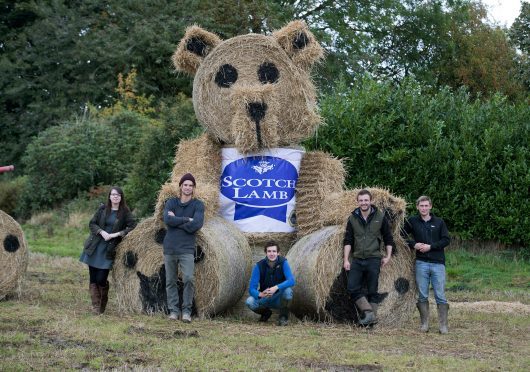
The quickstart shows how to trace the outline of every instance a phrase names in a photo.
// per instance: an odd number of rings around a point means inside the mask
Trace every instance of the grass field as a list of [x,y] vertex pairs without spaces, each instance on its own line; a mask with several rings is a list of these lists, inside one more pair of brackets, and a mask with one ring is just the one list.
[[[397,370],[530,371],[530,312],[529,261],[521,253],[481,254],[460,250],[448,251],[448,297],[452,304],[449,318],[450,334],[441,336],[437,332],[435,311],[431,310],[431,330],[427,335],[418,331],[418,314],[400,328],[392,329],[387,328],[361,329],[350,325],[304,322],[292,318],[289,327],[277,327],[274,322],[263,324],[231,317],[196,320],[191,324],[169,321],[162,315],[125,315],[117,312],[113,287],[107,313],[96,317],[90,314],[86,267],[76,261],[88,228],[83,223],[62,225],[39,223],[24,226],[32,253],[24,286],[19,298],[0,302],[0,371],[21,370],[115,369],[162,370],[319,370],[348,371]],[[507,301],[503,303],[470,303],[484,300]]]
[[[491,251],[480,253],[459,248],[446,250],[448,279],[447,288],[451,299],[459,301],[473,301],[484,300],[521,301],[530,305],[530,255],[524,251]],[[88,222],[91,214],[77,212],[61,218],[45,215],[41,217],[37,216],[33,223],[28,223],[23,226],[32,252],[44,253],[53,256],[78,258],[81,252],[83,240],[88,236]]]
[[234,318],[220,318],[196,320],[190,325],[179,322],[169,322],[163,315],[123,315],[116,312],[112,289],[109,311],[101,316],[90,315],[85,267],[72,258],[60,258],[39,254],[32,254],[21,298],[0,302],[0,370],[122,369],[247,370],[296,370],[307,369],[345,371],[352,370],[522,370],[530,368],[530,307],[521,304],[524,313],[512,313],[509,306],[502,312],[494,313],[456,307],[450,311],[450,334],[442,336],[436,332],[435,312],[431,314],[431,332],[425,335],[417,331],[417,316],[409,323],[398,329],[361,329],[347,325],[292,321],[288,327],[277,327],[274,322],[263,325]]

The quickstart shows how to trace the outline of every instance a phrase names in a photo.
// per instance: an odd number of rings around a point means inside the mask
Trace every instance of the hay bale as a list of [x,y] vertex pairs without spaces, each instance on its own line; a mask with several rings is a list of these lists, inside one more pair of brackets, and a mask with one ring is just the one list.
[[[324,51],[308,28],[304,21],[298,20],[294,20],[280,30],[274,31],[273,35],[277,40],[277,41],[291,58],[293,59],[293,63],[305,69],[309,69],[313,64],[324,58]],[[306,47],[301,49],[292,41],[302,40]]]
[[[176,69],[186,72],[193,75],[200,65],[202,60],[209,52],[212,49],[220,43],[221,39],[216,35],[206,31],[195,25],[187,27],[183,38],[179,44],[172,58],[173,63]],[[205,48],[199,53],[200,56],[190,51],[197,48]]]
[[[217,217],[209,220],[197,234],[197,252],[195,272],[195,296],[194,307],[197,314],[201,317],[211,316],[225,311],[240,299],[250,278],[251,266],[251,253],[246,239],[231,223]],[[165,233],[164,225],[154,216],[141,222],[118,246],[116,259],[112,274],[115,283],[119,309],[125,312],[145,312],[150,313],[167,310],[165,286],[165,273],[162,244]]]
[[19,224],[14,219],[4,212],[0,210],[0,241],[2,245],[0,248],[0,300],[10,296],[15,295],[20,292],[20,286],[23,280],[27,268],[28,260],[28,249],[24,234]]
[[[357,320],[357,315],[353,304],[347,292],[347,280],[346,273],[343,269],[343,246],[342,241],[346,223],[346,216],[340,225],[328,226],[301,238],[290,250],[287,255],[289,261],[297,282],[294,288],[294,296],[292,308],[292,312],[300,318],[308,317],[313,319],[343,321],[351,322]],[[412,316],[415,306],[415,286],[413,265],[415,257],[398,234],[403,222],[405,202],[390,195],[386,190],[371,188],[374,204],[380,208],[386,209],[392,217],[392,230],[396,245],[392,259],[386,267],[381,271],[378,290],[383,299],[378,310],[379,325],[397,326],[408,320]],[[356,195],[356,190],[347,191]]]
[[318,151],[316,152],[309,152],[304,155],[301,164],[299,178],[297,184],[297,199],[296,210],[298,237],[303,236],[330,224],[324,223],[327,222],[323,216],[330,208],[323,200],[331,193],[341,193],[344,187],[345,171],[342,162],[326,153]]
[[219,177],[221,173],[221,153],[219,143],[206,134],[197,138],[180,142],[174,158],[174,165],[170,181],[164,185],[159,193],[154,215],[161,220],[164,206],[166,200],[172,197],[178,197],[179,193],[179,188],[178,184],[182,176],[186,173],[191,173],[194,175],[197,185],[194,193],[197,198],[204,202],[205,208],[205,219],[207,220],[215,216],[218,210],[219,202]]
[[[356,189],[331,193],[324,198],[324,203],[325,207],[322,212],[321,217],[325,225],[345,225],[347,219],[353,210],[358,207],[357,200],[357,195],[361,188],[354,188]],[[406,206],[406,202],[404,199],[394,196],[387,190],[383,188],[371,187],[363,188],[367,190],[372,194],[373,204],[379,208],[385,210],[392,223],[393,234],[395,239],[401,239],[399,233],[404,221]]]

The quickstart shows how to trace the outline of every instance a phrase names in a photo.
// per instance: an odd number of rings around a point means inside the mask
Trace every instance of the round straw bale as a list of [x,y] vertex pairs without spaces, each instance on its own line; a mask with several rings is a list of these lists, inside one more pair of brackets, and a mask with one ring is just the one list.
[[[246,239],[236,227],[223,219],[216,217],[210,219],[197,234],[197,242],[195,276],[195,290],[194,311],[201,317],[210,316],[223,312],[238,301],[243,294],[250,277],[251,267],[251,252]],[[118,246],[116,259],[113,270],[113,278],[115,283],[119,308],[126,312],[144,312],[151,313],[161,311],[167,312],[167,306],[165,286],[165,271],[162,244],[165,233],[165,228],[158,218],[150,217],[141,222]]]
[[[347,219],[351,213],[357,206],[357,195],[361,188],[355,188],[355,189],[332,193],[326,196],[323,204],[327,207],[323,209],[321,218],[324,220],[326,225],[345,225]],[[381,209],[385,210],[392,223],[394,237],[398,236],[403,223],[406,207],[406,201],[393,195],[387,190],[383,188],[371,187],[366,188],[372,195],[372,204]]]
[[4,212],[0,210],[0,241],[2,245],[0,248],[0,263],[1,267],[0,274],[0,300],[12,295],[16,295],[20,290],[20,286],[26,272],[28,261],[28,254],[27,243],[23,232],[20,226],[14,219]]
[[[294,291],[292,310],[295,315],[315,319],[355,322],[358,320],[358,315],[347,291],[347,275],[343,268],[343,238],[347,215],[342,224],[325,227],[301,238],[290,250],[287,256],[297,282]],[[415,305],[415,286],[413,266],[414,257],[398,233],[402,225],[406,202],[401,199],[394,197],[390,198],[390,194],[386,190],[371,188],[373,198],[372,202],[379,208],[386,210],[391,219],[393,235],[396,244],[391,261],[380,272],[378,293],[381,301],[377,312],[380,325],[391,326],[397,326],[408,320],[413,313]],[[352,193],[357,194],[354,189]]]

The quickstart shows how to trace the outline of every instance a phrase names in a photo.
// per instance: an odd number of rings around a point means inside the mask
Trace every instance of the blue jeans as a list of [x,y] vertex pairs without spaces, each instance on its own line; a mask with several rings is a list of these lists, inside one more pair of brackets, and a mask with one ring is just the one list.
[[182,312],[191,315],[195,288],[194,271],[194,254],[179,254],[177,255],[164,255],[166,278],[166,286],[167,302],[170,312],[176,313],[180,313],[179,302],[179,296],[177,283],[178,275],[178,270],[181,270],[183,286]]
[[429,295],[429,285],[431,282],[434,293],[436,304],[446,304],[447,302],[445,295],[445,287],[446,277],[444,264],[432,263],[419,260],[416,260],[415,268],[416,282],[418,290],[418,303],[427,302]]
[[282,304],[281,305],[281,300],[288,301],[292,300],[293,296],[293,292],[291,287],[286,288],[278,290],[272,297],[265,297],[257,299],[251,296],[247,298],[246,303],[250,310],[254,311],[263,309],[267,308],[272,309],[280,309]]

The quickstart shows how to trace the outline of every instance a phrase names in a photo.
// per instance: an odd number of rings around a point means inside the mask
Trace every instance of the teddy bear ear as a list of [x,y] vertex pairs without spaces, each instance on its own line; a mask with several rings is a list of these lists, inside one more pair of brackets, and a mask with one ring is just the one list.
[[216,35],[203,29],[196,25],[194,25],[187,28],[184,36],[178,46],[172,57],[172,61],[175,67],[179,71],[183,71],[193,75],[195,74],[198,68],[204,59],[222,40]]
[[276,31],[272,35],[291,58],[295,64],[304,69],[309,70],[313,64],[323,58],[324,54],[323,48],[319,44],[314,36],[310,31],[305,22],[300,20],[296,20],[289,23],[282,28]]

